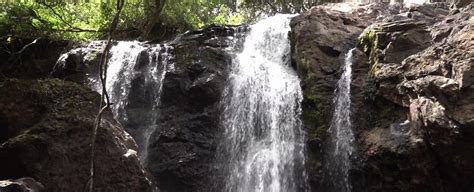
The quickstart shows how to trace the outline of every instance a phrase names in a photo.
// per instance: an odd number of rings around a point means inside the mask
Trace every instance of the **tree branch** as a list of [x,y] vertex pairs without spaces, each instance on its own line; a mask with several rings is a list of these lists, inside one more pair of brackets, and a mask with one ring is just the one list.
[[41,37],[37,38],[31,42],[22,47],[23,48],[16,52],[12,52],[7,50],[4,50],[11,55],[18,55],[25,51],[28,47],[36,43]]
[[103,112],[107,109],[109,109],[111,104],[106,88],[106,78],[107,66],[109,59],[109,54],[112,44],[112,37],[113,33],[117,26],[119,22],[119,18],[124,4],[124,0],[117,0],[117,8],[116,13],[110,26],[109,31],[108,38],[106,46],[104,50],[104,54],[101,55],[99,69],[101,85],[102,85],[102,91],[100,105],[100,109],[96,117],[95,124],[93,129],[91,147],[91,154],[90,158],[91,163],[90,168],[90,176],[88,184],[89,184],[89,192],[93,192],[94,190],[95,162],[94,164],[95,156],[95,146],[97,135],[98,129],[100,128],[100,124]]

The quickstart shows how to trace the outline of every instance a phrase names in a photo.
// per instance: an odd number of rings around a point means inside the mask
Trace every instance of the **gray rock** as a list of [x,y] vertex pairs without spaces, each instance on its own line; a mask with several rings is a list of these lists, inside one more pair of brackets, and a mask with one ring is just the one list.
[[[472,189],[473,167],[470,162],[474,161],[472,154],[473,149],[473,118],[472,114],[474,101],[472,86],[474,46],[473,36],[474,32],[473,23],[469,21],[473,14],[473,6],[467,6],[458,12],[436,15],[436,22],[432,24],[426,20],[426,26],[415,31],[424,31],[422,37],[412,34],[417,43],[405,44],[389,32],[390,38],[386,38],[387,34],[370,31],[371,30],[386,32],[382,27],[374,27],[363,34],[360,48],[365,50],[372,66],[371,76],[374,81],[374,97],[381,96],[390,103],[403,107],[406,121],[409,125],[408,131],[403,134],[394,134],[392,130],[400,128],[394,124],[364,131],[361,143],[365,165],[361,168],[366,174],[367,187],[372,191],[468,191]],[[404,45],[405,52],[390,51],[384,44]],[[399,33],[406,33],[415,28],[400,28]],[[368,40],[376,43],[365,47],[363,41]],[[398,179],[395,181],[386,180],[387,176]],[[383,22],[374,26],[384,26]],[[407,142],[390,142],[403,140]],[[376,109],[375,113],[383,112]],[[432,14],[437,12],[428,11]]]

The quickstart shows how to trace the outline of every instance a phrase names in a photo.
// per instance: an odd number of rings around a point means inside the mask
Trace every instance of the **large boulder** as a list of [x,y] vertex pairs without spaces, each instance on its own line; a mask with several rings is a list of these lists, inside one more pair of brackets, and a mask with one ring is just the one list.
[[92,81],[99,81],[98,73],[99,74],[100,59],[107,42],[105,41],[93,41],[85,45],[78,45],[79,47],[72,49],[56,58],[57,60],[54,65],[50,72],[50,77],[57,78],[70,81],[85,85],[90,85]]
[[[56,79],[48,80],[8,80],[0,83],[0,180],[7,179],[16,179],[24,177],[30,177],[44,185],[46,191],[82,191],[86,188],[89,178],[91,143],[91,136],[96,114],[99,109],[100,95],[77,84]],[[108,109],[104,115],[99,128],[96,142],[94,187],[98,191],[148,191],[152,189],[150,180],[136,155],[137,147],[134,141],[113,118],[112,113]]]

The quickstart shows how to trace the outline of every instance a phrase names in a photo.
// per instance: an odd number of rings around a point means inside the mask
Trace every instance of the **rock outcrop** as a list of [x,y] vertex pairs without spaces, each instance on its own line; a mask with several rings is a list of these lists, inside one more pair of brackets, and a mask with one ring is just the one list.
[[[441,3],[427,4],[429,5],[405,7],[398,5],[391,6],[378,4],[353,7],[345,12],[338,11],[340,5],[316,7],[292,20],[292,40],[293,62],[304,83],[303,117],[305,126],[308,131],[308,165],[310,183],[313,191],[326,190],[327,177],[323,171],[326,131],[329,127],[333,110],[332,101],[336,82],[339,78],[344,55],[357,42],[357,49],[354,53],[352,89],[353,129],[356,135],[357,151],[353,156],[353,168],[350,172],[350,180],[354,191],[467,191],[473,188],[472,166],[466,162],[472,162],[472,119],[473,102],[471,86],[473,58],[472,3],[460,9],[449,10],[447,4]],[[363,29],[363,34],[357,38]]]
[[[374,81],[374,95],[382,97],[394,105],[405,109],[398,121],[363,133],[362,150],[365,158],[365,164],[362,170],[366,173],[367,185],[371,191],[468,191],[472,189],[474,179],[472,163],[474,159],[472,154],[474,119],[472,114],[474,101],[472,84],[474,73],[472,69],[474,65],[474,39],[473,8],[472,4],[448,15],[437,15],[438,22],[433,25],[427,22],[416,20],[406,20],[395,23],[377,23],[367,30],[361,38],[361,47],[369,55],[371,69],[369,73]],[[390,30],[383,26],[396,26],[403,29]],[[399,45],[401,51],[397,51],[389,46]],[[367,38],[373,38],[367,42]]]
[[228,37],[234,34],[234,28],[212,27],[201,31],[190,32],[184,35],[172,44],[173,48],[172,54],[176,57],[171,61],[173,68],[167,72],[163,82],[163,87],[157,123],[157,131],[152,134],[149,147],[148,167],[156,178],[159,188],[164,191],[210,191],[212,173],[212,166],[216,148],[216,136],[219,132],[220,101],[231,62],[230,55],[223,50],[233,42]]
[[[30,177],[44,185],[45,191],[84,191],[89,180],[90,152],[91,135],[100,99],[100,95],[77,84],[56,79],[48,80],[7,80],[0,83],[0,180],[9,179],[18,179],[24,177]],[[103,118],[97,137],[96,150],[94,187],[98,191],[151,191],[151,181],[136,155],[137,147],[134,141],[113,118],[111,112],[107,111]]]
[[[356,39],[371,22],[375,21],[378,16],[395,14],[406,9],[395,6],[390,6],[382,4],[376,4],[365,6],[360,6],[352,7],[350,11],[340,11],[346,9],[339,4],[320,6],[314,7],[309,11],[293,18],[291,24],[292,30],[290,34],[292,46],[292,54],[293,64],[302,79],[304,100],[302,105],[303,109],[303,117],[304,125],[308,133],[308,160],[307,165],[309,172],[310,185],[313,190],[324,190],[326,182],[323,169],[325,152],[324,151],[325,140],[327,136],[327,130],[329,127],[333,110],[332,104],[335,88],[341,72],[341,65],[348,50],[356,46]],[[364,105],[362,101],[365,96],[365,89],[368,66],[364,64],[368,61],[361,51],[356,51],[354,56],[358,62],[354,62],[354,76],[353,85],[356,95],[352,96],[360,99],[355,102],[362,109]],[[365,63],[360,65],[357,63]]]

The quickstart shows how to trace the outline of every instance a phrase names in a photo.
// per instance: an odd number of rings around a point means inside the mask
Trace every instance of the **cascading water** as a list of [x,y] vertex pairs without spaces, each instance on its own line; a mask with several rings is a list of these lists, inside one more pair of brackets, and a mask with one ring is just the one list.
[[290,47],[288,38],[290,15],[276,15],[252,25],[249,33],[244,42],[242,51],[235,56],[222,102],[224,110],[222,118],[222,125],[224,129],[224,135],[220,145],[220,154],[216,160],[223,166],[218,171],[224,171],[224,189],[221,188],[217,191],[240,192],[290,192],[306,190],[306,177],[304,169],[305,157],[304,153],[305,147],[304,133],[300,119],[302,94],[298,77],[290,65]]
[[343,72],[338,82],[334,101],[335,107],[330,128],[329,127],[330,139],[330,148],[328,155],[326,166],[326,170],[329,177],[328,183],[330,186],[328,190],[336,192],[347,192],[351,191],[351,185],[349,179],[349,170],[351,167],[351,157],[354,150],[353,147],[354,136],[352,131],[351,114],[351,101],[350,94],[351,96],[352,56],[355,49],[351,49],[345,56],[345,62],[343,68]]
[[[125,99],[128,97],[130,89],[130,83],[133,77],[133,69],[136,63],[139,53],[145,49],[145,48],[137,42],[119,42],[109,50],[111,56],[108,62],[106,76],[107,74],[106,85],[106,89],[109,95],[110,100],[113,105],[111,106],[114,112],[115,116],[122,120],[127,120],[127,115],[124,111],[125,106],[127,105],[128,99]],[[100,90],[100,82],[97,83],[98,91]]]
[[[107,71],[107,88],[113,108],[114,113],[119,120],[132,124],[141,132],[135,138],[138,142],[141,150],[140,155],[141,159],[145,164],[148,153],[148,147],[150,136],[156,129],[157,112],[160,101],[163,80],[167,70],[168,63],[171,57],[169,53],[170,46],[166,45],[162,45],[146,46],[138,42],[120,42],[111,48],[110,52],[111,56]],[[137,98],[143,98],[138,103],[140,105],[130,104],[133,100],[137,100]],[[135,94],[130,94],[132,89]]]
[[[107,71],[106,87],[112,106],[112,110],[116,119],[118,120],[128,128],[134,128],[128,130],[134,137],[140,149],[140,158],[145,164],[148,151],[148,144],[150,135],[154,132],[157,127],[156,123],[160,98],[162,87],[162,82],[165,76],[171,57],[169,53],[171,47],[167,45],[149,45],[134,41],[118,41],[110,50],[110,56]],[[86,47],[74,49],[61,56],[57,64],[65,66],[67,57],[72,54],[79,54],[86,60],[89,55],[97,55],[103,42],[92,42]],[[94,74],[86,74],[89,80],[89,83],[94,90],[101,92],[101,85]]]

